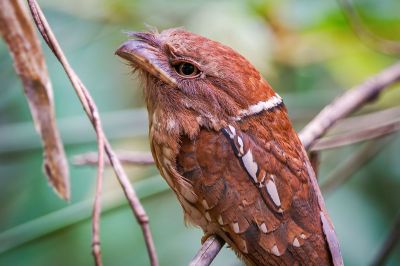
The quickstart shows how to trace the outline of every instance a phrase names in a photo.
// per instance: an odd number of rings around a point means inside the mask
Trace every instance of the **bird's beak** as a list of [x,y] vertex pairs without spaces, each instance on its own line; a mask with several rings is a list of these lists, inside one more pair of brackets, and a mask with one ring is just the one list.
[[159,59],[154,51],[155,48],[149,45],[142,41],[138,40],[129,40],[124,43],[116,50],[115,54],[133,63],[147,72],[166,83],[175,87],[177,85],[177,81],[172,77],[166,71],[162,69],[163,62]]

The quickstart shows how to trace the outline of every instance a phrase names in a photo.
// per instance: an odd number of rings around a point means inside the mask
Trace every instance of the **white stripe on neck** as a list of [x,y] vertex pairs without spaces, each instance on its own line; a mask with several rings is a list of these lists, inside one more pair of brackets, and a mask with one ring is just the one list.
[[276,93],[275,95],[271,97],[264,101],[261,101],[255,104],[251,105],[246,109],[240,110],[239,115],[234,120],[238,121],[245,117],[257,114],[263,111],[272,109],[281,104],[282,102],[282,98]]

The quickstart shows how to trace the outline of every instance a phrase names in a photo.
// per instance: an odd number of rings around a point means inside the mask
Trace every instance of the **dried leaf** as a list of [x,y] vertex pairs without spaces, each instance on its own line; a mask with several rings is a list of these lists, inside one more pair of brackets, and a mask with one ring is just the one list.
[[32,23],[22,1],[20,0],[11,1],[7,0],[0,0],[0,31],[2,36],[7,44],[14,61],[14,66],[23,83],[24,89],[30,108],[36,129],[41,136],[44,149],[44,170],[51,184],[59,195],[64,199],[69,199],[70,194],[69,185],[69,174],[67,162],[63,146],[61,142],[58,130],[56,126],[53,104],[53,93],[44,58],[37,35],[32,26]]

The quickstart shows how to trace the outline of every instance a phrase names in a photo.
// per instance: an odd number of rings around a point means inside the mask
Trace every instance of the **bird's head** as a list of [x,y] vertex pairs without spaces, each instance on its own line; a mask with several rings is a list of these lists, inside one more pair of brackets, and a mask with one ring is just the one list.
[[195,116],[200,123],[219,128],[231,120],[239,119],[250,112],[263,108],[262,104],[255,106],[261,102],[269,101],[275,105],[280,99],[256,69],[241,55],[225,45],[179,28],[166,30],[161,32],[134,32],[129,35],[134,38],[127,41],[120,46],[116,52],[117,55],[129,61],[133,68],[138,71],[143,78],[146,102],[151,115],[158,109],[168,112],[170,116],[181,113]]

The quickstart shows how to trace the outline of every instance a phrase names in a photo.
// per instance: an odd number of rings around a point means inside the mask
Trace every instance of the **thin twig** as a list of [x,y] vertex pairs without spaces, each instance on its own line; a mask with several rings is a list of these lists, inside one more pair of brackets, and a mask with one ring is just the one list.
[[383,244],[382,247],[375,258],[371,265],[372,266],[383,266],[387,258],[392,251],[400,240],[400,213],[398,213],[398,214],[392,228],[391,229],[388,234],[386,239]]
[[322,110],[299,134],[304,145],[307,150],[313,145],[315,141],[325,133],[335,122],[349,114],[371,100],[376,98],[382,90],[400,79],[400,64],[396,64],[387,68],[362,84],[355,87],[336,99]]
[[92,113],[94,117],[95,123],[95,128],[97,136],[98,148],[98,166],[96,182],[97,182],[96,186],[96,190],[93,208],[92,231],[92,252],[95,260],[95,264],[99,266],[103,265],[101,257],[100,227],[101,203],[101,198],[103,178],[104,166],[104,137],[102,133],[102,128],[100,120],[97,111],[93,110],[92,109]]
[[328,176],[326,181],[320,186],[323,193],[327,194],[331,192],[342,184],[349,180],[352,175],[365,164],[381,151],[382,151],[386,144],[390,142],[391,138],[387,139],[386,138],[374,141],[370,141],[363,147],[358,151],[354,153],[341,164],[334,169]]
[[375,122],[371,127],[367,128],[358,129],[333,136],[327,137],[322,138],[316,141],[314,145],[311,148],[312,151],[317,151],[335,148],[349,145],[364,141],[378,138],[394,133],[400,129],[400,119],[383,125],[375,124],[376,120],[370,120]]
[[[158,261],[153,240],[150,231],[148,218],[146,213],[130,183],[128,178],[121,165],[105,135],[101,126],[96,106],[90,94],[79,78],[69,64],[59,45],[59,44],[39,6],[35,0],[27,0],[33,17],[38,28],[44,39],[62,65],[76,92],[88,117],[96,130],[99,130],[98,135],[103,140],[105,150],[124,192],[127,199],[136,218],[142,229],[150,260],[152,266],[158,265]],[[99,247],[96,242],[95,246]]]
[[[365,114],[354,116],[348,117],[337,122],[329,131],[329,133],[336,134],[352,131],[364,129],[382,125],[396,121],[400,121],[400,107],[393,107],[386,109],[377,111]],[[373,121],[373,123],[370,122]]]
[[[151,153],[147,152],[125,151],[116,151],[116,155],[122,164],[135,165],[140,165],[142,166],[155,164]],[[93,152],[88,152],[90,153],[81,154],[73,157],[73,163],[76,165],[96,165],[98,161],[97,153]],[[104,162],[108,165],[110,165],[109,159]]]

